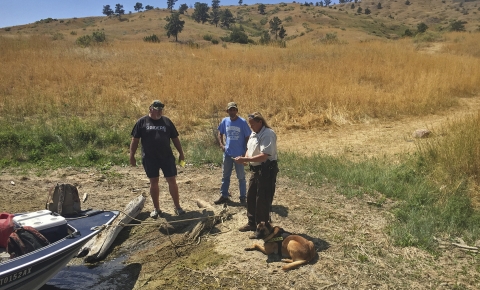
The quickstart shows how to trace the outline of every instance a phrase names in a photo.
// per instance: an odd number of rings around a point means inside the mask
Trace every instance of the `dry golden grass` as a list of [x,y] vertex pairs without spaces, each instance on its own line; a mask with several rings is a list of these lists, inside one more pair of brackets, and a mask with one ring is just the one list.
[[[51,117],[74,114],[79,116],[127,118],[129,122],[144,113],[149,101],[157,98],[166,102],[168,115],[174,118],[182,130],[195,130],[196,126],[208,124],[215,112],[222,111],[228,101],[234,100],[239,103],[241,115],[256,110],[262,111],[277,129],[318,127],[324,124],[358,122],[375,118],[394,118],[432,113],[455,105],[458,97],[469,97],[478,93],[480,80],[479,40],[477,34],[458,33],[446,34],[441,45],[413,43],[411,39],[388,41],[381,37],[398,38],[398,32],[409,26],[412,31],[421,20],[415,14],[422,13],[429,16],[425,19],[429,27],[446,26],[451,19],[468,20],[467,28],[471,32],[477,24],[475,2],[465,2],[462,7],[458,2],[430,0],[406,5],[403,1],[380,1],[383,9],[377,9],[377,3],[364,2],[355,5],[373,10],[371,15],[356,15],[350,4],[337,5],[333,8],[303,6],[299,4],[267,5],[267,15],[259,15],[255,5],[222,7],[228,8],[247,23],[258,25],[261,19],[276,16],[283,20],[289,38],[286,49],[264,46],[226,44],[226,48],[203,40],[204,35],[211,35],[217,39],[229,32],[209,24],[198,24],[187,16],[181,16],[186,21],[185,28],[179,36],[180,44],[166,38],[164,28],[167,10],[155,10],[116,17],[92,17],[26,25],[0,31],[0,116],[13,118],[40,114]],[[73,43],[77,38],[97,31],[105,32],[108,44],[81,49]],[[162,41],[157,44],[145,43],[141,39],[155,33]],[[322,40],[328,33],[337,35],[338,43],[326,45]],[[447,13],[444,22],[434,20]],[[192,46],[184,45],[189,41],[196,44]],[[434,53],[422,53],[427,49]]]
[[478,39],[480,35],[476,34],[458,33],[451,33],[446,35],[448,42],[444,46],[443,51],[447,52],[451,54],[467,56],[471,57],[480,58],[480,47],[478,44]]
[[307,128],[328,123],[358,122],[366,118],[394,118],[405,116],[428,114],[455,105],[456,98],[473,96],[478,93],[480,78],[480,59],[453,48],[465,45],[479,47],[478,38],[461,35],[454,43],[446,45],[451,53],[427,54],[417,51],[409,39],[392,42],[378,41],[332,45],[325,45],[315,40],[305,39],[286,49],[264,46],[227,45],[206,46],[199,49],[173,43],[154,44],[135,41],[117,41],[107,45],[81,48],[64,39],[55,41],[46,36],[3,38],[0,44],[0,90],[1,98],[0,111],[2,116],[47,115],[113,116],[135,118],[144,113],[151,99],[160,99],[167,104],[167,114],[174,117],[183,129],[192,129],[198,125],[208,123],[214,112],[222,110],[227,102],[233,100],[239,103],[241,114],[256,110],[262,111],[278,127],[289,128],[294,127]]

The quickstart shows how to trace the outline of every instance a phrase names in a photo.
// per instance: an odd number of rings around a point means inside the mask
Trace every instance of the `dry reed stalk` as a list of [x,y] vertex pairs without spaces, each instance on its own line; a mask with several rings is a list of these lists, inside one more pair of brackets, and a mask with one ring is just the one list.
[[[363,43],[328,45],[306,42],[284,49],[274,47],[229,45],[227,49],[217,46],[196,49],[183,45],[163,42],[156,44],[128,41],[116,41],[108,45],[80,48],[67,41],[53,41],[47,37],[4,38],[0,43],[0,59],[3,68],[0,72],[1,115],[31,114],[60,115],[66,111],[81,116],[102,116],[106,114],[134,119],[146,112],[145,108],[152,99],[160,99],[165,102],[167,115],[174,116],[180,128],[187,130],[197,126],[208,126],[214,108],[223,108],[228,101],[234,100],[239,104],[241,116],[253,111],[259,111],[272,120],[275,127],[311,128],[330,123],[358,122],[364,118],[392,118],[408,115],[422,115],[445,109],[456,104],[456,97],[471,96],[477,92],[480,81],[480,59],[463,55],[423,54],[416,51],[409,39],[392,42],[374,41]],[[468,38],[469,44],[476,40]],[[29,106],[33,102],[37,105]]]

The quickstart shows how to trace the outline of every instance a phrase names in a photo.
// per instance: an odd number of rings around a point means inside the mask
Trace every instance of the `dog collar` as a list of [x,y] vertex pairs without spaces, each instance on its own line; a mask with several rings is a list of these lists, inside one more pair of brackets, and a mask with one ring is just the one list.
[[283,237],[281,236],[277,237],[271,239],[267,241],[267,243],[281,241],[283,240]]

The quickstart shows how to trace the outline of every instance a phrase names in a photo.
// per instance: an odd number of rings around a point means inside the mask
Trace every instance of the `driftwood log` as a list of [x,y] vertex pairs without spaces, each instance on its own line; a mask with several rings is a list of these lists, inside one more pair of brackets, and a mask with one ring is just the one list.
[[231,217],[231,213],[229,213],[228,207],[224,206],[212,206],[207,202],[199,199],[197,202],[197,206],[200,208],[205,208],[203,214],[205,218],[200,220],[195,224],[190,227],[186,232],[184,239],[193,241],[196,240],[205,229],[210,229],[216,224],[223,221],[228,219]]
[[117,217],[112,223],[112,224],[102,231],[88,242],[79,252],[78,257],[85,257],[84,262],[91,262],[98,261],[104,258],[105,255],[117,236],[124,227],[123,224],[127,224],[141,212],[145,203],[145,197],[141,195],[133,199],[125,208],[123,212],[126,214],[120,213]]

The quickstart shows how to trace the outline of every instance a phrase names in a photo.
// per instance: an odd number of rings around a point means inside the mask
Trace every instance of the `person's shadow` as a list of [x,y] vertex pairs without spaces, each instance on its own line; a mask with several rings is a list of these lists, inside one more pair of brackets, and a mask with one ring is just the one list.
[[287,217],[289,212],[289,208],[282,205],[272,205],[272,207],[271,211],[276,213],[277,214],[282,217]]

